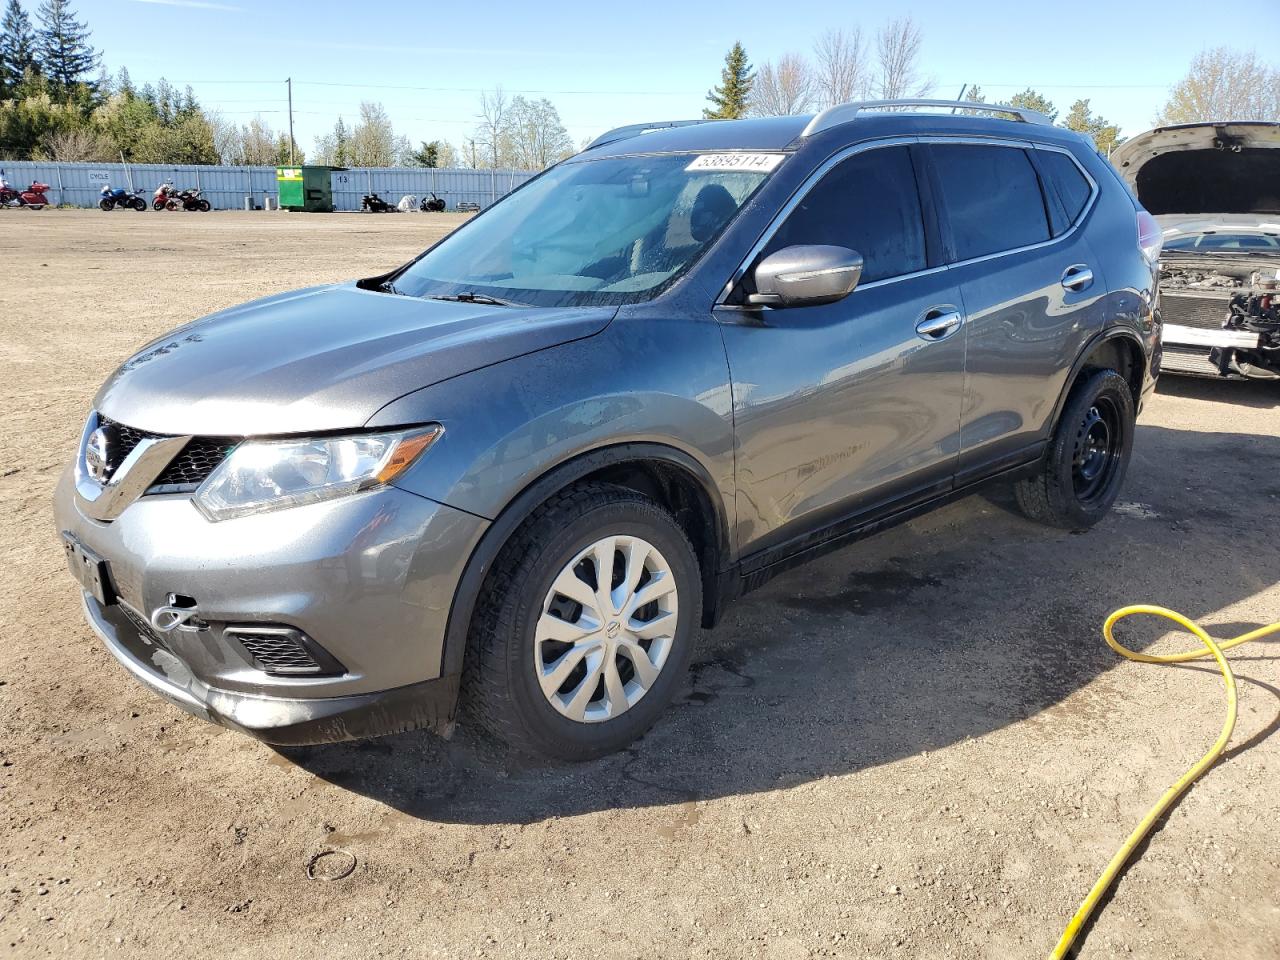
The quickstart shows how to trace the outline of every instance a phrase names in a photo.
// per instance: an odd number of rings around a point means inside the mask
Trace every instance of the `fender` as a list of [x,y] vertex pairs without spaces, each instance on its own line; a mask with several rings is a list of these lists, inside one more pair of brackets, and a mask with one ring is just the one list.
[[[1051,434],[1056,428],[1068,396],[1087,360],[1097,347],[1105,342],[1116,339],[1126,339],[1137,347],[1139,355],[1146,361],[1148,357],[1146,348],[1138,334],[1128,327],[1116,325],[1104,329],[1087,341],[1074,362],[1053,409]],[[1141,376],[1145,378],[1145,362]],[[1135,397],[1135,409],[1139,398]]]
[[478,596],[490,569],[511,536],[536,509],[559,490],[603,468],[628,463],[659,462],[680,468],[697,479],[715,514],[711,521],[715,552],[718,562],[709,569],[703,564],[704,620],[714,618],[721,606],[722,585],[726,580],[723,571],[730,558],[728,517],[715,482],[701,463],[683,451],[660,443],[639,442],[621,444],[594,449],[555,466],[523,489],[501,512],[485,532],[468,561],[455,591],[446,626],[440,672],[441,676],[459,675],[462,671],[469,629]]

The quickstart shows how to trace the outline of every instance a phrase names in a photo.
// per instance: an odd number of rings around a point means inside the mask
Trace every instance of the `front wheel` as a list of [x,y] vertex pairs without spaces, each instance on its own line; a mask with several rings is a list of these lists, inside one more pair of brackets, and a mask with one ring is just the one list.
[[1027,517],[1050,525],[1075,530],[1087,529],[1101,520],[1117,499],[1131,455],[1134,431],[1135,405],[1128,381],[1114,370],[1087,371],[1072,389],[1043,461],[1035,474],[1016,483],[1014,496]]
[[112,201],[107,199],[103,199],[99,201],[99,208],[104,211],[111,211],[114,205]]
[[477,601],[463,680],[462,709],[489,733],[524,752],[575,762],[617,751],[645,732],[656,720],[686,675],[695,630],[701,619],[701,581],[697,558],[686,535],[670,514],[640,493],[606,484],[582,484],[562,492],[535,511],[503,548]]
[[152,205],[154,211],[160,211],[165,209],[165,201],[162,199],[155,199]]

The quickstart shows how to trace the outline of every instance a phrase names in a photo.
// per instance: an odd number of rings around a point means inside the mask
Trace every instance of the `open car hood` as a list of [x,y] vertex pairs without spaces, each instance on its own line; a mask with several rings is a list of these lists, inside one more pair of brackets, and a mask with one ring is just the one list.
[[1112,155],[1111,160],[1146,209],[1157,216],[1181,215],[1188,218],[1218,215],[1280,215],[1280,122],[1243,121],[1192,123],[1157,128],[1134,137],[1122,144]]

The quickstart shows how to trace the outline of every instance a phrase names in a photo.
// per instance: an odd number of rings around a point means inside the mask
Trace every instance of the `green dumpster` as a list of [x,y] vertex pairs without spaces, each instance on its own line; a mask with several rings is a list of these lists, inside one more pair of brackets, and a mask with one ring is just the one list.
[[276,168],[280,208],[293,211],[314,212],[333,212],[331,172],[347,168],[330,166],[294,166]]

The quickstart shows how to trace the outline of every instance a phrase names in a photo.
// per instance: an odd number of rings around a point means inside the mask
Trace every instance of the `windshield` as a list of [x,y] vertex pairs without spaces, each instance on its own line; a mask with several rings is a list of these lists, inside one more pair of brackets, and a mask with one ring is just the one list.
[[412,296],[491,297],[515,303],[554,306],[619,304],[649,299],[688,269],[718,235],[781,160],[782,154],[686,154],[613,158],[566,163],[552,169],[502,201],[476,221],[445,240],[394,278],[394,292]]
[[1164,249],[1175,250],[1263,250],[1270,252],[1280,252],[1280,237],[1273,235],[1241,233],[1207,233],[1196,235],[1189,235],[1167,240],[1164,244]]

